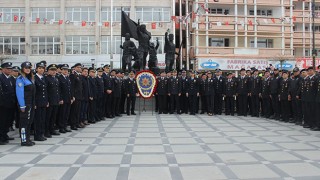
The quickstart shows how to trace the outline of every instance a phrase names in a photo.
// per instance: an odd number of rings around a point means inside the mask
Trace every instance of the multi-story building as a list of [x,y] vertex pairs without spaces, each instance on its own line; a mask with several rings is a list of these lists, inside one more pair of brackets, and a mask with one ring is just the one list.
[[[300,1],[294,0],[198,0],[194,0],[191,9],[197,14],[190,23],[192,27],[191,38],[191,51],[193,53],[195,67],[199,69],[211,69],[220,68],[226,70],[238,70],[243,67],[245,68],[254,67],[261,69],[272,64],[279,66],[280,61],[286,60],[282,65],[283,68],[291,69],[296,65],[301,66],[298,60],[308,58],[310,59],[312,47],[312,27],[311,2],[307,0]],[[319,43],[320,19],[316,19],[316,48],[320,48]],[[316,5],[316,13],[320,8],[320,0]]]
[[175,10],[175,3],[171,0],[153,1],[155,0],[52,0],[0,0],[0,54],[4,54],[9,57],[16,65],[27,59],[33,62],[37,62],[41,60],[46,60],[50,63],[67,63],[71,65],[77,62],[81,62],[90,65],[94,63],[98,66],[109,63],[115,68],[119,68],[120,64],[121,24],[121,7],[135,22],[140,18],[140,22],[147,25],[147,29],[152,33],[152,42],[159,38],[160,46],[158,50],[160,66],[163,66],[164,58],[163,46],[164,38],[164,33],[169,29],[174,32],[175,25],[171,20],[171,16]]

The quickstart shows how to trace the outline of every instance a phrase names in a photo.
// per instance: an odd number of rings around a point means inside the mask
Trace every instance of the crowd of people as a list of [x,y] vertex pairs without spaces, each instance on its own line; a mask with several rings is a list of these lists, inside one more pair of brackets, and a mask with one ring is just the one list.
[[[44,141],[55,136],[77,130],[97,121],[105,120],[105,118],[113,118],[122,114],[135,115],[135,101],[138,94],[134,71],[131,71],[124,79],[124,73],[117,70],[111,70],[109,64],[97,69],[84,67],[79,62],[72,67],[67,64],[62,64],[58,65],[54,64],[47,65],[45,60],[35,64],[35,70],[30,62],[23,62],[20,67],[12,67],[12,63],[6,62],[1,65],[0,80],[0,145],[4,145],[14,138],[8,136],[8,131],[13,129],[14,124],[20,130],[21,146],[31,146],[35,145],[35,141]],[[31,140],[31,134],[34,134],[34,141]]]
[[[19,129],[22,146],[34,146],[36,141],[44,141],[55,136],[77,130],[98,121],[123,116],[120,114],[135,115],[135,105],[136,99],[139,95],[135,72],[131,71],[127,74],[120,70],[111,70],[109,65],[95,69],[84,67],[80,62],[71,67],[67,64],[52,64],[48,65],[44,60],[34,65],[29,62],[22,63],[21,67],[13,66],[11,62],[2,63],[0,74],[0,145],[4,145],[14,138],[8,136],[8,132],[13,129],[14,124]],[[280,70],[271,66],[263,71],[253,68],[249,70],[241,69],[238,77],[233,73],[228,73],[224,76],[220,68],[214,71],[199,72],[183,70],[179,72],[175,70],[169,72],[163,71],[157,75],[157,86],[154,94],[156,102],[156,111],[160,114],[187,114],[194,115],[198,113],[212,115],[231,115],[261,117],[298,124],[315,131],[320,131],[320,78],[313,66],[305,69],[294,68],[292,72],[285,70]],[[30,140],[33,133],[34,141]]]

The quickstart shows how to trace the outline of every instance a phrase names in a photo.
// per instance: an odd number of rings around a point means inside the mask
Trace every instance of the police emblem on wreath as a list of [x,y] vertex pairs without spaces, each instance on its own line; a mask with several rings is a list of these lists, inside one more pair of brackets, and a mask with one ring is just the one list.
[[144,98],[147,99],[147,98],[151,98],[155,91],[157,83],[156,77],[153,72],[148,70],[146,70],[138,72],[136,77],[138,90],[140,95]]

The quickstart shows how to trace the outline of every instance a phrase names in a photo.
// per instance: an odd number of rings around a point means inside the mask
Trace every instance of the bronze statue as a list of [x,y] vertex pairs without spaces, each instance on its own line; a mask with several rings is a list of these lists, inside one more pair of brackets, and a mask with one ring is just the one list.
[[146,26],[147,25],[140,25],[140,18],[138,21],[137,31],[139,46],[137,52],[137,53],[139,60],[139,64],[138,66],[140,70],[142,64],[142,69],[145,69],[146,65],[146,59],[148,55],[149,50],[149,46],[151,37],[151,33],[147,31]]
[[131,67],[131,62],[134,56],[136,51],[136,47],[133,41],[130,40],[130,35],[131,34],[127,33],[125,35],[125,41],[122,46],[121,44],[120,47],[121,48],[123,49],[122,64],[122,70],[125,71],[127,66],[128,66],[128,71],[130,72],[132,68]]
[[157,37],[156,41],[157,43],[156,47],[155,45],[152,41],[152,43],[150,43],[149,52],[149,59],[148,64],[149,70],[154,71],[154,68],[156,68],[158,63],[157,55],[157,51],[159,47],[159,42]]
[[176,54],[179,55],[179,53],[176,53],[175,49],[176,49],[176,47],[174,43],[173,44],[174,36],[173,34],[169,34],[169,38],[168,35],[168,30],[165,34],[165,41],[164,52],[166,53],[165,56],[165,61],[166,67],[165,71],[168,72],[173,70],[173,68],[175,57]]

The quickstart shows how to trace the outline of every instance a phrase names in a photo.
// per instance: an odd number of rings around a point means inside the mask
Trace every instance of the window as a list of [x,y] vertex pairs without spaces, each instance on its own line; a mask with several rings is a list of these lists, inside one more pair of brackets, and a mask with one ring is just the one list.
[[150,8],[142,7],[144,8],[139,7],[141,8],[136,8],[136,17],[137,21],[139,18],[141,22],[170,22],[171,12],[170,13],[171,9],[169,8]]
[[94,54],[95,52],[95,37],[93,36],[67,36],[66,39],[66,54]]
[[[25,9],[23,8],[0,8],[0,15],[1,13],[0,19],[0,23],[8,23],[19,22],[23,22],[25,17]],[[16,15],[18,19],[15,22],[15,17]]]
[[60,54],[60,38],[56,37],[33,37],[31,38],[32,40],[31,44],[32,54],[38,55],[41,54],[49,55],[47,54]]
[[[257,16],[272,16],[273,12],[272,10],[257,10]],[[249,14],[250,16],[254,16],[254,10],[249,10]]]
[[[111,11],[110,7],[104,7],[102,8],[101,17],[101,21],[107,21],[107,22],[111,21]],[[121,7],[115,7],[113,10],[113,21],[116,22],[121,22]],[[126,8],[122,8],[125,13],[129,15],[130,12],[130,8],[128,7],[124,7]]]
[[0,37],[0,54],[13,55],[18,55],[25,54],[25,38],[23,37]]
[[[111,46],[111,41],[110,36],[102,36],[101,41],[101,54],[111,54],[111,47],[113,50],[112,54],[120,54],[121,52],[121,47],[120,49],[121,41],[121,37],[119,36],[114,36],[113,39],[113,43]],[[124,38],[123,37],[122,43],[124,42]]]
[[309,31],[309,26],[305,26],[305,31]]
[[39,18],[40,18],[41,21],[43,21],[43,19],[47,19],[48,21],[52,20],[56,22],[59,21],[60,17],[60,9],[58,8],[32,8],[31,18],[32,22],[36,22],[36,19]]
[[67,8],[67,19],[65,20],[69,20],[71,22],[79,22],[83,21],[90,22],[95,22],[95,7],[82,7],[80,8]]
[[210,14],[225,14],[225,15],[229,14],[229,9],[215,8],[209,8],[208,10]]
[[214,47],[229,47],[229,38],[209,38],[209,46]]
[[305,50],[305,55],[303,55],[309,57],[310,55],[310,50],[308,49]]
[[[315,32],[320,32],[320,26],[314,26],[315,30]],[[307,31],[307,30],[306,29],[306,31]]]
[[[257,48],[273,48],[273,39],[258,39],[257,42]],[[254,42],[253,38],[250,42],[250,47],[253,47],[254,49]]]

